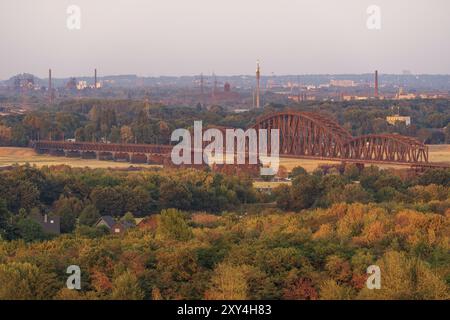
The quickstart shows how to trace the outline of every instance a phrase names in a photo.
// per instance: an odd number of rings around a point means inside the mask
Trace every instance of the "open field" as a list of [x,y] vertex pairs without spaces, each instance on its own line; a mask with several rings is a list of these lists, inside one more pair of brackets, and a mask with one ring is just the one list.
[[286,185],[291,185],[291,182],[289,181],[278,181],[274,182],[270,181],[255,181],[254,180],[253,185],[255,188],[274,188],[281,185],[285,184]]
[[[132,164],[125,162],[101,161],[93,159],[84,159],[60,157],[45,155],[37,155],[32,148],[27,148],[5,147],[0,147],[0,167],[15,164],[23,164],[28,163],[39,167],[46,166],[66,164],[75,167],[112,168],[127,168],[131,166],[138,167],[149,167],[149,165],[141,164]],[[279,163],[289,171],[297,166],[301,166],[310,172],[317,168],[320,165],[324,164],[337,163],[332,161],[313,160],[286,158],[282,158]],[[450,145],[429,145],[430,162],[441,162],[450,163]],[[391,168],[391,167],[404,168],[403,166],[384,165],[380,167]]]
[[428,159],[432,162],[441,162],[450,163],[450,145],[446,144],[448,145],[430,145],[429,148],[429,153],[430,159]]
[[133,164],[126,162],[102,161],[91,159],[71,158],[37,154],[33,149],[29,148],[3,147],[0,147],[0,167],[15,164],[24,164],[28,163],[31,165],[35,165],[38,167],[58,165],[65,164],[74,167],[108,168],[127,168],[131,166],[136,167],[150,167],[153,165],[139,164]]

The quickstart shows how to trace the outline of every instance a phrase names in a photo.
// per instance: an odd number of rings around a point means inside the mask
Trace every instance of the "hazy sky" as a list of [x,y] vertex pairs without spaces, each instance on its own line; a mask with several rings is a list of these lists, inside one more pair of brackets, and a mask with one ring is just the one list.
[[[52,67],[54,77],[90,75],[96,66],[100,75],[123,74],[136,74],[144,76],[209,74],[213,72],[224,75],[254,73],[256,60],[260,59],[263,74],[350,73],[366,73],[378,69],[382,73],[400,73],[405,69],[417,73],[429,73],[450,74],[450,0],[219,0],[0,0],[0,79],[5,79],[18,73],[29,72],[41,77],[46,77],[48,68]],[[78,5],[81,10],[81,30],[69,30],[65,24],[68,16],[66,12],[68,5]],[[368,5],[374,5],[381,7],[381,30],[369,30],[366,25]]]

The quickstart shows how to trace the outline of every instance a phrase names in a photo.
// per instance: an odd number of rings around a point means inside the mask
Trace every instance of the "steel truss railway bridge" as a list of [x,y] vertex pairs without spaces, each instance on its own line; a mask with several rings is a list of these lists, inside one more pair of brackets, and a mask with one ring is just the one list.
[[[286,111],[264,115],[257,119],[255,124],[250,128],[259,129],[279,129],[279,149],[281,157],[288,157],[346,162],[364,164],[386,164],[401,165],[419,168],[436,167],[450,167],[450,165],[429,162],[428,147],[414,138],[393,134],[373,134],[354,137],[345,129],[336,122],[319,113],[307,112]],[[54,141],[32,141],[32,145],[39,153],[49,153],[55,155],[91,158],[96,158],[102,160],[120,160],[134,162],[166,164],[170,164],[170,155],[173,145],[121,144]],[[270,141],[270,133],[267,137]]]

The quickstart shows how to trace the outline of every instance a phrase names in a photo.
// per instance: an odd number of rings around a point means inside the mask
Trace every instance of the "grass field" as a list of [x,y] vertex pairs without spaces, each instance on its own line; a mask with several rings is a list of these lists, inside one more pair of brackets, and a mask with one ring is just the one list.
[[[39,167],[64,164],[76,167],[109,168],[127,168],[131,166],[131,164],[124,162],[100,161],[93,159],[85,159],[58,157],[47,155],[39,155],[35,153],[33,149],[27,148],[4,147],[0,147],[0,167],[15,164],[23,164],[28,163]],[[312,171],[322,164],[333,163],[332,161],[312,160],[285,158],[281,158],[280,164],[290,171],[297,166],[302,166],[308,171]],[[429,148],[430,161],[435,162],[441,162],[450,163],[450,145],[430,145]],[[140,164],[132,164],[135,167],[150,167],[150,165]],[[397,166],[383,165],[384,168]],[[405,168],[400,166],[396,168]]]
[[4,147],[0,147],[0,167],[15,164],[24,164],[28,163],[31,165],[35,165],[38,167],[58,165],[65,164],[74,167],[108,168],[127,168],[131,166],[136,167],[150,167],[153,165],[139,164],[133,164],[126,162],[102,161],[91,159],[71,158],[37,154],[33,149],[27,148]]

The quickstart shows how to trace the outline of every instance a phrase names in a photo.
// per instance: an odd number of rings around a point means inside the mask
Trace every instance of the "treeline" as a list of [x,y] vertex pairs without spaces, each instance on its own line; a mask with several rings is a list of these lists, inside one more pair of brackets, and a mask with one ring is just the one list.
[[[219,212],[233,209],[241,204],[255,202],[256,196],[251,180],[243,177],[224,176],[206,171],[188,170],[150,170],[135,172],[124,172],[111,170],[79,169],[64,166],[39,169],[28,166],[17,166],[12,169],[0,172],[0,235],[5,239],[23,238],[29,240],[38,240],[46,237],[31,217],[38,215],[60,216],[62,233],[72,233],[78,225],[92,227],[101,215],[110,215],[119,219],[127,214],[136,217],[148,216],[165,208],[173,208],[185,210],[205,210],[211,212]],[[86,232],[93,231],[85,228]]]
[[290,174],[292,185],[281,185],[274,189],[272,199],[276,202],[278,207],[285,210],[293,210],[297,211],[313,207],[326,208],[337,203],[383,203],[387,207],[404,206],[413,208],[420,211],[429,211],[444,214],[450,206],[450,169],[431,169],[420,175],[408,177],[401,177],[400,172],[383,170],[375,166],[367,167],[361,169],[352,164],[348,164],[340,171],[336,168],[317,169],[314,173],[309,174],[301,167],[294,168]]
[[[401,178],[392,172],[379,170],[373,167],[360,170],[354,166],[346,166],[343,172],[332,168],[320,169],[308,175],[300,166],[291,172],[292,184],[278,187],[272,194],[255,191],[250,180],[244,177],[230,177],[205,171],[187,169],[170,171],[148,170],[136,172],[99,169],[78,169],[65,166],[39,169],[28,166],[18,166],[0,173],[0,299],[449,299],[450,275],[449,261],[450,211],[450,170],[430,170],[417,177]],[[119,218],[148,217],[148,223],[114,236],[94,226],[99,216],[105,214]],[[43,213],[60,216],[64,235],[50,238],[41,231],[31,215]],[[368,290],[366,286],[367,268],[370,264],[381,267],[382,286],[380,290]],[[81,290],[68,290],[66,268],[77,264],[82,270]]]
[[200,108],[178,107],[166,107],[159,105],[151,105],[142,101],[120,100],[105,100],[88,99],[76,101],[65,101],[56,106],[44,108],[21,115],[4,116],[0,118],[0,145],[26,146],[30,140],[51,140],[74,139],[78,141],[125,143],[169,144],[171,132],[178,128],[188,128],[193,126],[194,120],[202,119],[206,125],[217,123],[225,114],[222,108],[218,107],[208,110]]
[[[57,140],[70,138],[80,141],[96,141],[124,143],[145,143],[168,144],[170,140],[170,134],[176,128],[190,128],[195,120],[203,120],[205,126],[211,125],[244,128],[250,127],[261,114],[286,110],[312,111],[326,114],[335,119],[354,135],[390,133],[397,133],[414,137],[428,144],[450,143],[450,100],[376,101],[328,102],[306,102],[290,106],[271,104],[262,109],[236,114],[220,106],[200,107],[169,107],[130,100],[83,99],[62,101],[56,106],[41,108],[23,115],[4,116],[0,118],[0,145],[26,146],[29,140],[40,139],[50,139]],[[393,125],[388,124],[385,117],[397,113],[400,109],[400,114],[410,116],[412,124],[408,126],[400,122]]]
[[[445,99],[425,100],[385,100],[334,102],[306,102],[299,104],[290,106],[292,109],[314,111],[326,114],[335,119],[355,136],[359,135],[370,134],[395,133],[415,137],[422,142],[429,144],[433,144],[450,143],[450,100]],[[411,116],[411,125],[407,126],[403,123],[398,122],[394,125],[390,125],[386,120],[386,116],[392,116],[399,112],[401,116]],[[284,106],[274,106],[277,109]]]
[[339,203],[378,203],[390,210],[400,207],[407,208],[422,212],[432,212],[443,215],[450,207],[450,170],[437,169],[429,170],[419,176],[401,178],[396,173],[372,167],[361,169],[353,165],[346,165],[342,172],[335,168],[318,169],[309,175],[302,167],[295,168],[290,174],[292,184],[282,184],[268,193],[264,190],[259,191],[254,187],[251,179],[244,176],[230,176],[212,172],[191,169],[175,170],[165,170],[151,169],[134,172],[101,169],[75,168],[64,166],[38,169],[30,166],[17,166],[10,170],[0,171],[0,235],[5,239],[23,238],[28,241],[48,238],[32,218],[41,215],[56,216],[60,217],[62,233],[71,233],[81,226],[86,233],[100,231],[93,227],[101,215],[109,215],[119,219],[126,217],[145,217],[159,212],[163,209],[172,208],[188,211],[204,211],[217,214],[227,211],[249,212],[253,213],[268,205],[275,205],[282,210],[299,212],[304,209],[327,208]]
[[[449,238],[450,222],[449,211],[446,216],[399,208],[392,211],[376,205],[352,204],[335,204],[331,208],[304,211],[301,215],[271,210],[248,216],[231,213],[221,216],[203,213],[189,214],[173,209],[165,210],[157,216],[153,225],[147,229],[136,228],[121,236],[87,237],[78,233],[43,242],[28,243],[0,241],[0,299],[256,299],[291,299],[298,300],[337,299],[450,299]],[[66,268],[75,264],[81,268],[81,290],[66,289]],[[381,290],[369,290],[366,285],[367,268],[372,265],[380,266],[381,273]]]

